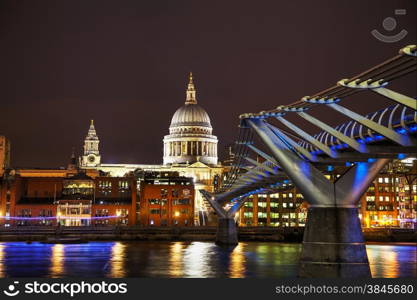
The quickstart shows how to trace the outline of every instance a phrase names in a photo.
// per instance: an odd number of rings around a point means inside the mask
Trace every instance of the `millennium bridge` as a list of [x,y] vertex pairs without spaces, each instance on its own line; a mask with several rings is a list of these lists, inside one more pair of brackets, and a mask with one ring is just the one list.
[[[252,193],[273,193],[294,185],[309,205],[307,221],[303,239],[299,268],[299,277],[321,277],[325,274],[330,277],[371,277],[370,269],[357,208],[360,198],[384,166],[394,158],[403,159],[417,152],[417,100],[388,88],[390,83],[405,80],[407,75],[415,76],[417,65],[416,44],[401,49],[397,55],[349,79],[341,79],[337,84],[311,96],[306,96],[293,103],[257,113],[247,113],[240,115],[239,132],[236,142],[234,162],[226,178],[215,193],[199,190],[218,215],[217,244],[234,245],[238,243],[235,215]],[[367,105],[379,105],[388,99],[391,105],[364,115],[347,108],[352,95],[360,96]],[[347,121],[334,127],[312,114],[326,106],[334,116]],[[312,135],[305,131],[300,119],[318,128],[317,134]],[[369,97],[370,93],[380,95],[377,97]],[[411,87],[415,92],[415,80]]]

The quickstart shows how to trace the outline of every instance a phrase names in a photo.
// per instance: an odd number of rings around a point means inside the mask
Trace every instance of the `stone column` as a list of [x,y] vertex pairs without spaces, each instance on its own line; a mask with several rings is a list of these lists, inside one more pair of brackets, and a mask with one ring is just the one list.
[[307,222],[304,234],[302,251],[300,259],[299,272],[299,277],[361,277],[365,278],[371,276],[364,238],[363,236],[357,208],[329,207],[310,207],[308,210]]
[[234,218],[219,218],[218,220],[218,224],[215,243],[219,245],[226,245],[230,246],[237,245],[238,243],[238,236],[237,227]]

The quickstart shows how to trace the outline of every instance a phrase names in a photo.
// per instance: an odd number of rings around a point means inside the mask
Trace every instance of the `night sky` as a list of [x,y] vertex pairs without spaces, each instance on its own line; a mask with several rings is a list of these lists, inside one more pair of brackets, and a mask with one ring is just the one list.
[[[416,1],[258,1],[141,1],[84,1],[31,1],[1,0],[0,6],[0,134],[10,138],[12,145],[12,167],[54,167],[67,165],[72,146],[81,154],[82,144],[91,119],[95,120],[103,163],[162,163],[162,138],[167,134],[172,114],[185,102],[185,91],[189,70],[194,73],[198,101],[209,113],[214,131],[220,140],[219,152],[236,137],[239,113],[256,112],[292,102],[334,85],[339,79],[350,77],[396,54],[401,47],[416,43]],[[409,31],[406,38],[394,44],[382,43],[370,35],[372,28],[386,34],[396,34],[402,29]],[[388,33],[382,26],[382,21],[389,16],[396,18],[398,28]],[[365,112],[376,109],[365,99],[357,97],[352,100]],[[395,17],[394,9],[407,9],[407,15]],[[329,122],[341,122],[328,113]],[[416,96],[415,90],[410,90],[409,96]]]

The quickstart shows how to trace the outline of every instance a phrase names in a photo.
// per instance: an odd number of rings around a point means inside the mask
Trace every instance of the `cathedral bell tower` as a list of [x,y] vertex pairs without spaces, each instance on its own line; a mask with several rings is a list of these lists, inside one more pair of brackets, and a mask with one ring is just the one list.
[[80,163],[81,167],[94,167],[99,166],[101,161],[101,157],[99,151],[99,141],[94,125],[94,120],[91,120],[90,126],[88,132],[88,133],[84,141],[84,150],[83,155],[80,160],[82,161]]

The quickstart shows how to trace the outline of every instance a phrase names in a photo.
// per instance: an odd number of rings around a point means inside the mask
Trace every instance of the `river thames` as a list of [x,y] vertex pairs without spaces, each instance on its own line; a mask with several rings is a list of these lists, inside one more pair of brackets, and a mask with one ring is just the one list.
[[[54,278],[65,277],[144,277],[155,278],[159,277],[178,278],[275,278],[296,277],[297,271],[297,263],[301,248],[300,244],[260,242],[243,242],[234,248],[221,248],[210,242],[91,242],[83,244],[45,244],[34,242],[29,244],[24,242],[0,242],[0,277],[50,277]],[[415,244],[369,244],[367,250],[373,277],[417,277],[416,259],[417,253]]]

